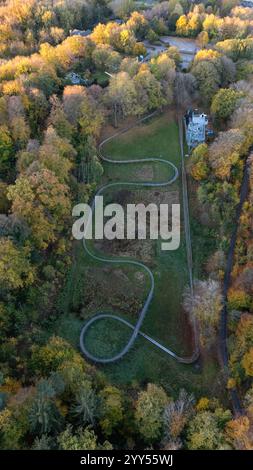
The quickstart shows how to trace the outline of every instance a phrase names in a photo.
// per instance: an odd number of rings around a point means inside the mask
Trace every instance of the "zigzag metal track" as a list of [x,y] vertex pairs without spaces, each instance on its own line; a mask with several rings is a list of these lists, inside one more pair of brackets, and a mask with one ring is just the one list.
[[[84,325],[80,334],[80,346],[81,350],[86,357],[95,362],[105,364],[115,362],[122,358],[130,349],[133,345],[138,335],[143,337],[179,362],[185,363],[189,364],[195,362],[198,356],[197,348],[190,357],[181,357],[171,350],[141,331],[141,327],[148,310],[153,297],[155,283],[152,271],[144,263],[137,261],[125,259],[120,257],[113,259],[101,256],[92,252],[87,245],[85,238],[83,238],[83,245],[86,252],[91,258],[97,261],[110,264],[121,264],[135,266],[145,271],[148,275],[150,282],[150,288],[139,316],[137,323],[133,325],[128,321],[116,315],[102,312],[97,314],[88,320]],[[85,337],[88,330],[94,323],[107,318],[111,319],[116,322],[120,322],[130,328],[133,332],[125,346],[115,355],[109,358],[97,357],[88,350],[85,345]],[[156,188],[170,185],[179,177],[179,172],[177,168],[173,163],[163,159],[154,157],[150,158],[143,158],[123,160],[114,160],[103,155],[102,150],[106,143],[131,129],[136,126],[132,126],[129,128],[125,129],[102,141],[99,146],[99,155],[101,160],[112,164],[125,165],[129,165],[139,163],[160,163],[168,166],[173,169],[174,174],[170,180],[163,182],[126,182],[122,181],[106,184],[97,191],[96,196],[101,195],[106,189],[120,186],[137,187],[145,187]],[[155,113],[153,113],[138,121],[137,125],[152,117]],[[95,197],[91,206],[93,215],[95,207]],[[89,222],[92,223],[92,216]]]

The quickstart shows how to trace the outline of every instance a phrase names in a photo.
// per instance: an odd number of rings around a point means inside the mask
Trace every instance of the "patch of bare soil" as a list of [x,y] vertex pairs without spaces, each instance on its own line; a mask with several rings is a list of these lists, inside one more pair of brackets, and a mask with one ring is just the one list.
[[[134,274],[134,281],[132,280],[130,275],[123,269],[118,267],[107,266],[103,268],[99,267],[88,267],[85,274],[85,290],[83,302],[83,307],[81,310],[81,315],[85,317],[87,313],[102,312],[109,312],[111,311],[117,313],[122,312],[129,313],[134,316],[138,315],[142,305],[143,297],[145,293],[145,275],[139,272]],[[135,277],[137,273],[139,277]],[[131,296],[129,296],[129,292],[131,292]]]
[[96,242],[95,246],[99,251],[104,253],[108,255],[113,255],[121,257],[135,259],[144,263],[151,264],[154,257],[154,246],[152,242],[148,239],[144,240],[105,240],[101,242]]
[[181,326],[182,342],[184,345],[184,350],[186,355],[190,355],[194,349],[194,348],[193,327],[192,327],[189,316],[182,307],[181,310],[179,314],[179,321]]
[[127,190],[123,189],[119,191],[113,193],[110,198],[110,202],[114,202],[120,204],[124,207],[126,213],[126,204],[137,204],[142,203],[146,205],[153,203],[159,207],[160,204],[168,204],[169,208],[171,208],[172,204],[180,204],[180,195],[179,190],[176,189],[174,190],[162,188],[157,187],[152,189],[143,189],[137,188],[134,190]]
[[135,171],[135,174],[137,178],[137,180],[144,181],[152,181],[154,177],[154,175],[153,168],[150,166],[152,165],[143,165],[141,168]]
[[[177,204],[180,202],[179,191],[177,190],[169,191],[171,190],[158,189],[160,190],[145,190],[129,191],[123,190],[115,194],[111,201],[121,204],[124,208],[125,219],[124,220],[124,228],[125,239],[121,240],[113,239],[115,240],[98,240],[94,242],[95,248],[101,253],[108,255],[137,259],[150,265],[154,258],[155,252],[154,254],[155,245],[149,236],[149,214],[147,217],[147,228],[146,239],[137,239],[138,235],[138,226],[136,218],[128,219],[126,218],[127,210],[127,204],[143,204],[147,207],[151,203],[157,204],[158,210],[158,222],[159,220],[159,204],[168,204],[168,212],[169,230],[170,228],[172,204]],[[127,240],[126,237],[127,224],[135,224],[136,240]]]
[[141,282],[139,283],[144,283],[145,278],[145,274],[141,271],[137,271],[139,272],[136,272],[134,276],[137,281]]
[[149,202],[154,203],[158,205],[163,204],[168,204],[169,208],[170,208],[172,204],[177,204],[180,202],[179,191],[177,190],[163,189],[153,190],[147,190],[140,196],[141,198],[141,202],[148,204]]

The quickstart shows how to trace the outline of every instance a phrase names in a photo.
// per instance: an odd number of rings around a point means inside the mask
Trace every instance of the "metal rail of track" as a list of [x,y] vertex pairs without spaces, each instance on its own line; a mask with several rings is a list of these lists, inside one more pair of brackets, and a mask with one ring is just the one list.
[[[131,265],[143,269],[148,275],[150,283],[149,291],[139,315],[138,320],[134,326],[128,321],[119,316],[113,314],[102,312],[98,313],[87,321],[82,328],[80,335],[80,349],[87,358],[97,363],[107,364],[115,362],[122,358],[130,349],[133,345],[138,335],[143,337],[179,362],[190,364],[196,361],[198,357],[198,351],[194,350],[193,354],[189,357],[180,357],[174,352],[140,330],[153,297],[155,283],[152,271],[144,263],[127,259],[120,257],[113,259],[101,256],[91,251],[87,244],[84,233],[83,246],[87,254],[94,260],[105,263]],[[125,325],[130,328],[133,332],[125,346],[115,355],[109,358],[101,357],[97,357],[88,350],[85,345],[85,337],[88,330],[95,322],[105,319],[106,317]],[[157,157],[122,160],[116,160],[103,155],[102,149],[106,143],[140,124],[155,115],[157,113],[153,113],[139,120],[136,124],[120,131],[108,138],[102,141],[99,146],[99,155],[102,161],[114,164],[124,165],[129,164],[158,162],[168,166],[173,169],[174,174],[170,180],[163,182],[116,182],[107,184],[103,186],[97,191],[96,196],[101,195],[106,189],[119,186],[142,187],[147,187],[154,188],[166,186],[171,184],[178,178],[179,174],[178,168],[171,162]],[[92,224],[92,217],[95,207],[95,196],[91,206],[91,215],[86,227],[86,232],[89,228],[89,224]],[[184,217],[189,213],[184,211]],[[192,283],[190,274],[190,285]]]

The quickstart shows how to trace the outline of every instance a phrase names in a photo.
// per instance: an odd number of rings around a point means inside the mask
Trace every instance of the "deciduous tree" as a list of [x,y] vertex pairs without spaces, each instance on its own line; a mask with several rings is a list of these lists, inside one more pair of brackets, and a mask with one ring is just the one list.
[[26,221],[32,232],[31,238],[36,247],[42,249],[46,249],[50,243],[56,241],[58,235],[63,229],[66,218],[70,212],[70,206],[69,191],[67,186],[59,182],[58,178],[50,171],[46,169],[42,169],[28,176],[20,176],[16,181],[15,185],[11,185],[8,190],[8,197],[12,204],[12,212],[17,215],[22,217]]
[[137,427],[141,435],[146,442],[150,444],[153,442],[157,442],[161,437],[163,425],[163,421],[162,419],[165,407],[169,401],[167,396],[165,392],[162,388],[157,386],[153,384],[148,384],[146,391],[140,392],[138,399],[136,403],[135,419]]
[[212,100],[211,111],[217,124],[227,120],[231,116],[237,105],[239,105],[239,100],[243,97],[242,93],[231,88],[221,88],[215,95]]
[[34,282],[35,278],[35,268],[31,265],[30,258],[30,251],[28,247],[21,248],[17,248],[11,240],[6,238],[0,238],[0,281],[2,289],[17,289],[25,287],[30,285]]

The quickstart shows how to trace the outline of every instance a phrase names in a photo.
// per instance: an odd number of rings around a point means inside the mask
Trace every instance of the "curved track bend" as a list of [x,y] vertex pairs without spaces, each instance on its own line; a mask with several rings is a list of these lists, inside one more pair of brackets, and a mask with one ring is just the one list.
[[[190,364],[196,361],[198,357],[198,351],[196,348],[191,357],[181,357],[171,350],[141,331],[141,327],[153,297],[155,283],[152,271],[142,262],[125,259],[121,257],[113,259],[104,257],[94,253],[90,250],[84,236],[83,241],[83,245],[86,252],[92,259],[103,263],[129,265],[135,266],[145,271],[149,277],[150,285],[149,291],[139,315],[137,323],[133,325],[128,321],[116,315],[102,312],[95,315],[84,324],[80,334],[80,346],[81,350],[86,357],[95,362],[105,364],[115,362],[122,358],[130,349],[133,345],[138,335],[143,337],[179,362]],[[123,348],[115,355],[109,358],[101,357],[97,357],[88,350],[85,345],[85,337],[88,330],[94,323],[106,318],[111,319],[127,326],[132,330],[132,334]],[[147,187],[154,188],[166,186],[171,184],[179,177],[179,172],[176,166],[171,162],[158,157],[121,160],[117,160],[104,156],[102,152],[103,146],[111,140],[128,131],[134,127],[150,118],[157,113],[153,113],[138,121],[138,123],[119,132],[101,142],[99,146],[99,155],[101,160],[112,164],[125,165],[129,165],[139,163],[155,163],[159,162],[165,166],[172,168],[174,173],[171,179],[164,182],[125,182],[123,181],[110,183],[102,187],[97,191],[96,196],[101,195],[106,189],[120,186],[137,187]],[[92,223],[92,217],[95,207],[95,197],[91,206],[91,216],[86,228],[87,231],[90,223]],[[181,131],[180,133],[180,141],[182,138]]]

